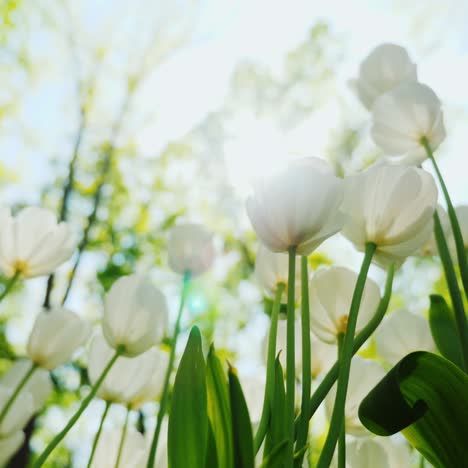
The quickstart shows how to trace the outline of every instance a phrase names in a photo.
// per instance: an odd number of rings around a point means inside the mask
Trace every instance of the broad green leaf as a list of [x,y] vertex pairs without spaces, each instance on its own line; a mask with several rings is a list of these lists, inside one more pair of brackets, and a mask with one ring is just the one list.
[[193,327],[177,372],[174,385],[168,431],[168,455],[170,468],[205,468],[206,453],[208,436],[208,424],[205,364],[202,351],[202,346],[200,333],[197,327]]
[[288,440],[286,439],[276,446],[275,446],[271,452],[263,461],[261,468],[281,468],[284,466],[284,462],[287,451]]
[[460,342],[453,315],[444,298],[439,295],[430,295],[429,321],[432,335],[439,351],[443,356],[451,361],[459,367],[463,369],[462,360],[462,353],[460,347]]
[[225,468],[232,468],[234,459],[233,452],[233,442],[231,412],[227,379],[213,345],[210,348],[207,359],[206,375],[208,404],[208,414],[212,427],[216,448],[219,466]]
[[218,463],[218,459],[215,439],[211,422],[209,420],[208,425],[208,439],[207,444],[206,459],[205,468],[218,468],[223,466]]
[[233,444],[234,454],[234,468],[254,468],[254,450],[252,428],[246,402],[235,369],[229,366],[228,376],[229,378],[229,389],[231,409],[232,419]]
[[376,434],[386,436],[400,431],[417,450],[421,452],[428,461],[438,468],[452,468],[465,466],[468,459],[468,446],[467,442],[468,426],[468,376],[447,359],[428,352],[419,351],[407,355],[384,377],[362,402],[359,409],[359,417],[365,427]]

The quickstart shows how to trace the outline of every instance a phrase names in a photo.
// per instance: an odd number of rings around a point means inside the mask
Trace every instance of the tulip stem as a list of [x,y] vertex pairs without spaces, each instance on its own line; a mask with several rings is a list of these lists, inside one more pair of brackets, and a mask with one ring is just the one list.
[[286,422],[288,438],[287,455],[285,464],[286,468],[292,468],[294,460],[294,435],[295,380],[295,279],[296,247],[292,247],[288,249],[289,258],[288,265],[287,324],[287,339],[286,348],[287,348],[286,361]]
[[[338,468],[345,468],[346,464],[346,450],[345,427],[345,421],[343,416],[343,422],[338,441]],[[344,334],[340,332],[337,337],[338,361],[341,359],[341,355],[343,350],[343,346]]]
[[277,336],[278,318],[282,295],[286,286],[284,283],[278,283],[271,314],[271,321],[268,342],[268,352],[267,359],[266,382],[264,398],[261,419],[255,437],[254,444],[256,454],[259,450],[265,436],[271,413],[271,407],[274,395],[274,378]]
[[343,342],[343,347],[339,362],[340,362],[338,376],[337,391],[328,434],[321,454],[316,468],[327,468],[330,466],[337,442],[344,423],[344,418],[345,404],[348,386],[353,349],[355,331],[359,309],[369,269],[376,247],[375,243],[366,243],[365,254],[357,280],[353,295],[349,313],[347,326]]
[[92,463],[100,436],[102,431],[104,422],[107,416],[109,410],[112,403],[107,401],[106,402],[106,403],[104,411],[101,417],[100,423],[98,429],[98,430],[94,438],[91,452],[87,466],[87,468],[91,467]]
[[309,420],[308,416],[309,412],[311,388],[311,352],[310,329],[309,292],[308,261],[307,256],[301,256],[301,314],[302,336],[302,388],[301,415],[299,419],[299,424],[297,434],[297,438],[296,453],[300,454],[295,461],[296,468],[302,467],[302,462],[305,450],[302,449],[306,446],[308,440]]
[[0,424],[2,423],[8,412],[21,391],[25,385],[31,377],[37,368],[37,365],[34,363],[32,363],[31,367],[26,373],[20,381],[2,409],[0,413]]
[[55,436],[39,457],[33,466],[35,468],[40,468],[54,449],[62,440],[67,434],[93,399],[102,383],[116,361],[122,354],[124,350],[120,345],[116,350],[115,353],[108,363],[100,376],[85,399],[82,402],[78,409],[61,432]]
[[159,408],[155,430],[152,441],[147,464],[147,468],[153,468],[154,466],[158,441],[164,416],[166,411],[166,407],[168,402],[170,377],[173,369],[175,357],[176,345],[180,330],[180,324],[190,281],[191,274],[188,270],[184,275],[180,303],[173,334],[168,366],[166,371],[162,395]]
[[[383,297],[380,301],[375,313],[372,318],[356,337],[354,341],[353,350],[353,356],[374,332],[381,322],[387,310],[391,297],[394,271],[394,267],[392,264],[387,271],[387,278]],[[323,401],[337,379],[340,365],[338,360],[331,368],[325,376],[313,394],[310,400],[309,415],[309,419],[311,419],[320,405]],[[297,421],[297,426],[300,419],[298,416]]]
[[428,156],[431,161],[443,192],[447,207],[447,212],[451,225],[454,238],[458,261],[462,282],[467,300],[468,298],[468,266],[467,255],[465,249],[463,237],[457,216],[446,185],[439,168],[436,162],[428,141],[426,137],[422,137],[421,143],[425,149]]
[[466,373],[468,362],[468,326],[461,293],[458,284],[455,269],[450,254],[438,213],[434,211],[434,232],[439,252],[452,302],[462,354],[461,352],[462,361],[461,363]]
[[129,416],[130,410],[127,408],[125,420],[122,431],[122,433],[119,445],[118,452],[116,460],[115,468],[119,468],[126,436],[128,427]]
[[20,275],[20,271],[16,271],[14,274],[4,286],[4,290],[3,291],[0,295],[0,302],[5,298],[12,288],[17,281]]

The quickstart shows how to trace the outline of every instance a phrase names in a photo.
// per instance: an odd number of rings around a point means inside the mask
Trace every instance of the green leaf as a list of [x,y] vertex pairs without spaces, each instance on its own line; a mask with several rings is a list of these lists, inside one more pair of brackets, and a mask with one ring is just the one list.
[[208,422],[205,365],[202,350],[201,336],[198,328],[193,326],[176,375],[172,398],[171,410],[169,418],[168,437],[169,468],[205,468],[206,455],[208,436]]
[[432,335],[439,351],[442,355],[462,369],[463,367],[462,352],[460,346],[460,342],[452,313],[444,298],[439,295],[430,295],[429,321]]
[[227,379],[219,359],[216,355],[213,344],[210,348],[207,359],[206,375],[208,404],[208,414],[211,424],[217,452],[217,458],[219,466],[226,468],[232,468],[234,459],[233,450],[233,440],[230,401]]
[[254,450],[252,428],[247,406],[245,400],[235,369],[230,366],[228,373],[230,401],[231,406],[232,418],[233,446],[234,452],[234,464],[235,468],[254,468]]
[[426,459],[436,467],[449,468],[465,466],[468,455],[467,435],[468,431],[468,376],[447,359],[428,352],[419,351],[407,355],[384,377],[362,402],[359,409],[359,417],[365,427],[376,434],[386,436],[400,431],[416,449],[422,453]]
[[224,465],[219,465],[218,460],[216,445],[215,439],[211,422],[209,420],[208,427],[208,437],[207,448],[205,468],[217,468]]
[[261,468],[283,468],[285,459],[287,452],[288,440],[286,439],[280,443],[275,447],[273,449],[269,455],[263,461]]

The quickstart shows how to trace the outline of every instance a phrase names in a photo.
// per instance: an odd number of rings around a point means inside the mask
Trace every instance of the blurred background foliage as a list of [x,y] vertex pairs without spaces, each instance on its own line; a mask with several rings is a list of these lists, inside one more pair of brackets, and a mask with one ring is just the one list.
[[[0,0],[0,190],[3,203],[16,210],[27,204],[44,204],[72,223],[81,241],[79,254],[57,272],[50,303],[59,303],[66,292],[74,264],[79,261],[66,305],[97,324],[101,315],[103,294],[117,278],[135,271],[147,272],[167,294],[173,312],[178,300],[179,280],[168,268],[165,251],[168,230],[181,219],[205,223],[214,233],[218,257],[212,272],[192,283],[183,330],[196,323],[209,343],[214,340],[221,356],[229,357],[247,376],[262,369],[261,339],[267,328],[270,305],[252,280],[257,243],[244,214],[244,199],[251,181],[290,156],[320,155],[330,160],[340,176],[362,169],[380,156],[368,137],[368,119],[345,83],[357,72],[359,60],[380,41],[395,41],[409,47],[425,76],[445,101],[450,141],[442,150],[441,164],[456,200],[463,201],[463,184],[450,156],[466,125],[467,108],[456,99],[467,71],[465,66],[451,87],[445,84],[445,75],[466,52],[466,30],[458,20],[467,9],[464,1],[433,1],[411,3],[396,1],[381,2],[380,8],[370,1],[359,1],[355,7],[335,0],[321,9],[299,2],[276,7],[262,1],[238,3],[192,0],[129,1]],[[13,356],[22,355],[33,317],[45,299],[46,284],[43,277],[18,286],[0,309],[0,372],[7,369]],[[55,392],[47,409],[37,420],[31,447],[36,453],[65,421],[87,388],[86,353],[72,364],[54,372]],[[398,274],[391,310],[405,306],[424,314],[428,309],[427,295],[434,289],[447,295],[437,260],[409,260]],[[100,407],[98,401],[46,466],[70,466],[72,458],[81,467]],[[360,257],[342,238],[330,240],[309,258],[312,269],[336,262],[355,268]],[[155,405],[149,405],[138,427],[154,424]],[[125,413],[117,408],[108,420],[110,425],[121,422]],[[376,268],[372,275],[380,282],[383,274]],[[364,355],[376,353],[371,342]]]

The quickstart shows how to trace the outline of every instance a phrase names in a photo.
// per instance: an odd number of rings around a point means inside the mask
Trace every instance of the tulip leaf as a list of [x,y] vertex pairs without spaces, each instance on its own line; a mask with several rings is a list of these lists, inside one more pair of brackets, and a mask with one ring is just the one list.
[[230,366],[228,371],[229,389],[232,418],[233,445],[234,453],[234,464],[235,468],[254,468],[255,459],[252,428],[247,406],[238,377],[234,368]]
[[283,468],[285,459],[287,452],[288,440],[286,439],[273,448],[271,452],[263,461],[261,468]]
[[176,375],[173,391],[168,431],[168,455],[170,468],[205,468],[206,452],[208,437],[208,424],[206,378],[205,364],[202,351],[201,335],[197,327],[193,327],[191,332]]
[[358,416],[365,427],[376,434],[386,436],[400,431],[417,450],[423,454],[426,459],[436,467],[449,468],[465,466],[468,455],[468,446],[466,439],[468,432],[468,376],[449,360],[428,352],[418,351],[406,356],[380,381],[361,403]]
[[221,466],[218,462],[218,458],[215,438],[211,422],[209,420],[208,425],[208,439],[207,444],[206,459],[205,468],[218,468]]
[[212,345],[209,351],[207,359],[206,375],[207,387],[208,409],[208,414],[211,424],[216,447],[218,464],[224,468],[232,468],[233,464],[233,441],[230,403],[228,385],[226,375]]
[[460,347],[460,342],[454,319],[452,312],[443,297],[439,295],[431,295],[430,300],[429,319],[430,327],[433,338],[440,353],[446,358],[462,369],[463,368],[462,351]]

